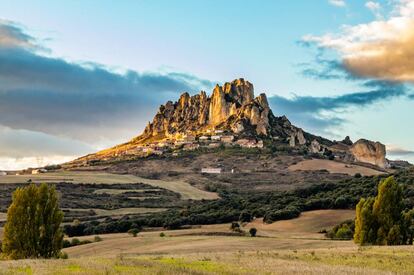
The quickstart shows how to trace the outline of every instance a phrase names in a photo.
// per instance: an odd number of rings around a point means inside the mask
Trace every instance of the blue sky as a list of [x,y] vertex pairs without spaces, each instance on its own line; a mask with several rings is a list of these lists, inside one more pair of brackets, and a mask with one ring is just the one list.
[[[16,31],[13,35],[19,43],[3,43],[4,51],[0,56],[0,80],[5,83],[1,89],[0,120],[0,170],[66,159],[125,141],[138,134],[155,113],[158,105],[168,99],[175,99],[184,90],[194,93],[201,89],[210,89],[213,84],[244,77],[255,85],[256,93],[265,91],[271,99],[273,111],[279,115],[285,114],[296,124],[306,130],[335,139],[350,135],[353,140],[363,137],[381,141],[397,154],[393,157],[414,160],[413,127],[409,127],[413,112],[411,65],[394,64],[396,68],[407,67],[407,73],[380,67],[367,69],[366,64],[372,64],[370,55],[356,57],[356,53],[394,43],[404,51],[404,41],[413,17],[413,1],[402,0],[382,1],[301,0],[289,1],[183,1],[125,1],[90,0],[86,1],[42,1],[0,0],[0,26],[9,31],[11,25]],[[390,35],[370,40],[382,27]],[[47,145],[62,143],[73,151],[69,152]],[[27,156],[25,147],[33,135],[38,142],[30,142],[32,150]],[[2,34],[5,38],[11,32],[0,33],[0,49]],[[383,64],[376,59],[374,64]]]

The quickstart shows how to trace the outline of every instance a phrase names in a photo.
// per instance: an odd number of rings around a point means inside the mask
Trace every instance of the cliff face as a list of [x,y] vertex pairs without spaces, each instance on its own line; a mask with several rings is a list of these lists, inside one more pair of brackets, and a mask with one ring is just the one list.
[[356,161],[368,163],[378,166],[382,168],[388,168],[388,162],[386,159],[386,149],[385,145],[379,142],[375,142],[363,139],[361,139],[356,142],[350,147],[350,151],[354,157]]
[[199,134],[209,130],[227,130],[239,134],[263,136],[281,136],[290,139],[292,145],[306,143],[302,130],[291,125],[289,121],[284,117],[278,118],[273,115],[270,109],[266,95],[262,94],[256,97],[254,95],[254,88],[251,83],[242,79],[237,79],[230,83],[226,83],[222,86],[216,85],[210,97],[203,91],[196,95],[191,96],[187,93],[182,94],[177,102],[174,103],[170,101],[160,107],[152,122],[148,124],[143,134],[134,140],[138,142],[143,142],[150,138],[171,138],[173,139],[186,134]]

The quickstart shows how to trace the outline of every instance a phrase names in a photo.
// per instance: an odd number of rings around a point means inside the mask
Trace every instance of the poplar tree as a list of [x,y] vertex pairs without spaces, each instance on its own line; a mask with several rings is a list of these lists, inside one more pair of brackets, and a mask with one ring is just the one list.
[[414,235],[413,220],[414,215],[413,211],[404,211],[403,194],[402,188],[395,180],[392,176],[382,181],[379,185],[378,190],[378,194],[375,198],[361,199],[356,208],[355,230],[354,237],[354,242],[361,245],[371,244],[374,245],[397,245],[412,244]]
[[50,258],[59,256],[62,245],[63,233],[60,225],[63,219],[63,213],[59,208],[58,199],[58,195],[54,187],[50,187],[44,183],[39,186],[32,184],[23,188],[19,188],[13,193],[12,202],[8,209],[7,216],[7,221],[4,230],[4,237],[2,247],[3,252],[5,256],[11,259],[38,258]]

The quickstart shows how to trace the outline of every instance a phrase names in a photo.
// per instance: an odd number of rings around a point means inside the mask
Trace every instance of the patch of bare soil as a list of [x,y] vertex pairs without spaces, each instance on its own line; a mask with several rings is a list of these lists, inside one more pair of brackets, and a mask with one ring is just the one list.
[[326,170],[332,173],[346,174],[352,176],[358,173],[364,176],[368,176],[379,175],[384,174],[384,172],[370,168],[354,164],[348,164],[340,162],[330,160],[318,159],[314,159],[310,160],[305,160],[293,165],[289,166],[289,171],[315,171]]

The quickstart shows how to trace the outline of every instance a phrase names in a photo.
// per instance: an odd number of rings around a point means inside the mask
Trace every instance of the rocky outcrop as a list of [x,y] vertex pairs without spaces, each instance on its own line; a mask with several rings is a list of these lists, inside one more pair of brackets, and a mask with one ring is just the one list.
[[322,151],[322,147],[321,146],[317,140],[313,140],[311,143],[309,148],[311,153],[315,153],[313,154],[320,153]]
[[364,139],[361,139],[356,142],[350,147],[350,151],[355,161],[373,164],[382,168],[388,168],[388,163],[386,159],[386,149],[385,145],[379,142],[375,142]]
[[[268,136],[272,134],[270,122],[276,121],[270,109],[266,95],[262,94],[255,98],[253,85],[249,82],[241,78],[225,84],[222,86],[216,85],[210,97],[203,91],[196,95],[191,96],[187,93],[182,94],[177,102],[173,103],[170,101],[160,107],[152,122],[148,124],[143,134],[135,139],[135,141],[144,141],[151,137],[172,138],[191,132],[195,134],[209,130],[216,129],[229,130],[235,133],[240,134],[244,133],[257,135]],[[289,136],[293,134],[298,140],[301,145],[304,142],[303,133],[296,133],[294,127],[290,125],[289,129],[293,131],[287,135]]]
[[350,138],[349,136],[346,136],[344,140],[342,140],[342,143],[346,145],[350,145],[349,146],[353,145],[353,143]]
[[218,132],[224,135],[231,135],[234,139],[261,140],[266,139],[271,142],[288,144],[292,147],[300,147],[301,151],[305,149],[314,154],[322,154],[346,162],[356,161],[369,163],[386,169],[389,165],[385,157],[386,149],[383,144],[361,139],[354,144],[348,136],[343,141],[333,142],[324,138],[310,134],[291,124],[286,116],[275,116],[270,108],[266,95],[263,93],[255,97],[253,84],[241,78],[227,83],[222,86],[216,85],[209,97],[204,90],[192,96],[188,93],[183,93],[176,102],[169,101],[160,107],[154,118],[146,127],[143,133],[129,142],[101,152],[97,154],[88,156],[88,158],[103,157],[111,155],[117,156],[119,151],[127,151],[131,148],[146,147],[140,145],[147,145],[151,146],[165,140],[169,144],[174,144],[170,141],[181,140],[195,142],[199,138],[205,135],[212,135]]

